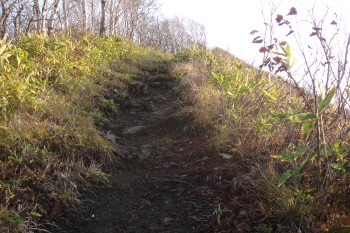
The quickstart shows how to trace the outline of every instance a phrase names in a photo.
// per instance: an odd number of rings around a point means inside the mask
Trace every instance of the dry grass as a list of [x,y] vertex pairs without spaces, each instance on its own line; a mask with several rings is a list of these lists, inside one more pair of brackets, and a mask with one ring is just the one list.
[[115,37],[102,38],[88,35],[76,38],[67,38],[63,35],[59,37],[48,37],[40,34],[21,39],[16,45],[7,45],[5,52],[12,54],[6,62],[1,74],[0,88],[7,94],[1,101],[0,110],[0,232],[30,232],[41,227],[40,223],[51,222],[67,211],[75,211],[81,203],[80,189],[105,182],[108,176],[103,171],[105,167],[113,165],[116,159],[112,152],[110,142],[100,136],[99,126],[108,121],[108,116],[116,112],[118,107],[117,100],[126,95],[127,86],[131,84],[133,78],[145,75],[147,69],[156,69],[162,60],[169,59],[169,56],[153,50],[142,48],[123,39]]
[[[278,180],[285,171],[298,166],[297,160],[286,163],[277,161],[272,157],[284,152],[295,151],[298,146],[308,143],[308,136],[301,131],[301,123],[288,122],[288,116],[304,112],[306,108],[300,94],[292,85],[280,78],[262,73],[219,49],[211,51],[196,47],[191,50],[186,50],[179,56],[184,63],[179,63],[175,68],[175,73],[183,74],[182,80],[183,100],[191,105],[181,112],[192,118],[196,127],[206,132],[210,137],[209,150],[234,155],[233,162],[228,161],[220,166],[227,170],[226,179],[235,179],[234,192],[231,187],[229,195],[234,204],[230,205],[232,209],[247,208],[251,218],[259,219],[271,227],[284,226],[291,231],[303,230],[307,232],[318,232],[317,229],[330,229],[335,225],[348,225],[349,208],[342,208],[349,199],[348,190],[344,190],[344,184],[339,181],[348,177],[327,169],[328,189],[321,193],[317,189],[318,164],[312,159],[300,175],[296,175],[289,179],[286,184],[279,185]],[[335,135],[334,126],[327,129],[327,135]],[[331,120],[333,112],[330,108],[328,116]],[[248,91],[243,91],[236,95],[244,86]]]

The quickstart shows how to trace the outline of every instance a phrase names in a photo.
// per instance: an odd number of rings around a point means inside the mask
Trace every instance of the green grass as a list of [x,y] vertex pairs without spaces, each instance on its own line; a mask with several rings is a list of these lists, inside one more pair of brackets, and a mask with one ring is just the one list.
[[[210,50],[197,46],[178,53],[174,59],[178,63],[175,73],[182,77],[182,84],[185,89],[183,99],[192,105],[182,110],[182,114],[191,115],[194,120],[196,127],[206,131],[210,138],[210,149],[235,155],[234,163],[228,162],[232,170],[231,176],[238,180],[240,186],[246,194],[242,201],[253,212],[257,213],[256,218],[269,219],[269,223],[281,224],[292,228],[296,225],[302,229],[308,229],[312,227],[327,229],[331,227],[333,223],[341,222],[345,225],[349,224],[349,219],[343,216],[349,216],[348,204],[344,209],[344,199],[349,201],[349,197],[344,198],[345,189],[343,183],[349,182],[349,156],[344,152],[348,150],[349,137],[337,142],[337,128],[333,125],[327,125],[332,121],[324,121],[325,129],[325,134],[330,143],[324,146],[327,152],[320,172],[315,143],[315,114],[310,113],[305,114],[306,106],[298,91],[293,85],[281,78],[261,71],[240,60],[220,49]],[[330,104],[325,107],[324,118],[331,119],[336,115],[335,104]],[[322,191],[318,186],[317,182],[321,178],[324,182]],[[333,167],[336,160],[342,165]]]
[[128,41],[118,37],[100,37],[89,35],[74,38],[63,35],[57,36],[34,35],[23,37],[15,43],[0,41],[0,184],[0,232],[28,232],[33,228],[41,227],[36,224],[44,219],[55,220],[58,214],[55,205],[59,205],[62,211],[75,209],[79,203],[78,187],[104,182],[107,176],[102,170],[100,164],[113,164],[114,159],[109,142],[100,136],[98,126],[108,121],[108,114],[119,110],[117,100],[126,94],[126,87],[133,82],[134,77],[142,77],[150,70],[160,67],[159,62],[170,58],[170,56],[148,48],[142,48]]
[[[63,211],[73,210],[80,204],[78,187],[104,182],[108,176],[102,170],[101,164],[113,164],[114,158],[109,143],[99,135],[99,126],[108,123],[110,114],[118,110],[118,99],[127,95],[127,87],[135,82],[135,78],[146,78],[155,73],[160,79],[169,66],[172,56],[147,48],[142,48],[119,37],[100,37],[89,35],[72,38],[64,35],[49,37],[42,35],[34,35],[21,38],[15,43],[0,41],[0,232],[28,232],[44,220],[57,218],[57,205]],[[195,127],[206,131],[211,138],[210,149],[235,155],[234,163],[229,164],[231,174],[237,181],[237,185],[246,195],[239,203],[253,209],[256,218],[268,219],[264,229],[269,232],[271,222],[285,228],[297,226],[303,229],[310,227],[329,229],[333,226],[340,227],[349,223],[349,175],[348,137],[340,144],[335,137],[324,162],[327,173],[319,173],[314,153],[305,152],[305,145],[313,147],[314,126],[305,119],[303,100],[293,86],[281,78],[261,72],[220,49],[209,50],[196,46],[178,53],[173,60],[178,63],[173,76],[182,80],[184,101],[191,103],[189,107],[182,109],[180,113],[193,116]],[[317,180],[321,174],[328,181],[321,192],[317,187]],[[326,126],[326,134],[330,140],[336,133],[336,129]],[[332,119],[334,105],[324,109],[324,115]],[[308,161],[300,168],[306,157]],[[281,177],[288,178],[281,182]]]

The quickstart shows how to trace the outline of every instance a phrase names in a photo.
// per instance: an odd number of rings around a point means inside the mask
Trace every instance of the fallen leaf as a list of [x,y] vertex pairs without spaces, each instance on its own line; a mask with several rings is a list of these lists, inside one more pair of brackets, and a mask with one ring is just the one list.
[[51,212],[49,216],[49,219],[52,221],[56,219],[57,219],[58,215],[59,216],[61,212],[61,205],[59,201],[57,200],[55,200],[53,204]]
[[220,153],[219,155],[226,159],[232,159],[233,157],[233,156],[228,154]]

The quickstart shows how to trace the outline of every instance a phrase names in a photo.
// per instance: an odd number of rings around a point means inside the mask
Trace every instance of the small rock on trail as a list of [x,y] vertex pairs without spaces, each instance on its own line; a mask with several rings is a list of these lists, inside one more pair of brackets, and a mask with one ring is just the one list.
[[152,145],[146,144],[141,146],[141,151],[139,155],[139,157],[140,161],[141,161],[151,156],[152,152]]
[[124,136],[131,135],[135,135],[140,133],[144,131],[147,127],[145,126],[134,126],[129,128],[128,128],[123,131],[122,134]]

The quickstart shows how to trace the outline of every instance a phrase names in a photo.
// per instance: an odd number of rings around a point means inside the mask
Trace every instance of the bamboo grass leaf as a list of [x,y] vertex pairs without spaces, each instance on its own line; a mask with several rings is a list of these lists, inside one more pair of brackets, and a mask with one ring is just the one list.
[[295,175],[299,174],[301,171],[305,166],[309,160],[310,158],[310,156],[307,156],[302,162],[301,164],[292,170],[290,170],[284,173],[278,180],[278,187],[279,187],[292,177]]
[[324,98],[320,101],[318,109],[319,112],[321,113],[324,109],[328,107],[333,99],[336,93],[337,89],[338,88],[334,87],[330,89]]
[[277,99],[278,98],[274,95],[264,90],[262,90],[264,94],[268,97],[273,101],[276,101]]
[[290,120],[293,122],[303,122],[317,119],[318,117],[319,116],[315,113],[304,113],[302,114],[298,114],[290,116],[289,119]]

